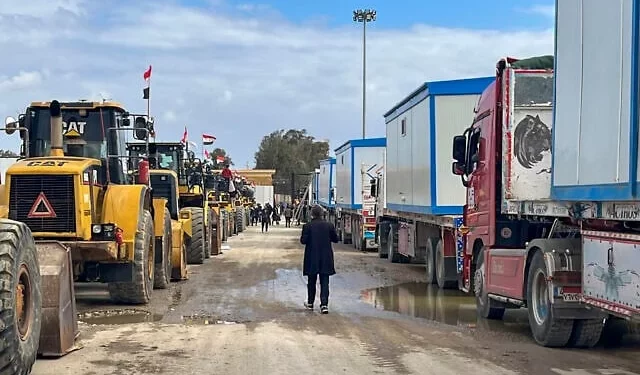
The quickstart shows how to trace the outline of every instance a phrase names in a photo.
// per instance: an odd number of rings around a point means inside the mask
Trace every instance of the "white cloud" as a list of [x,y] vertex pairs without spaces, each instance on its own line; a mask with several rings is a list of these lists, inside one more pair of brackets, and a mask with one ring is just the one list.
[[555,5],[535,5],[533,6],[528,8],[527,11],[531,13],[542,15],[551,18],[555,18]]
[[0,93],[9,93],[22,90],[39,84],[42,80],[42,76],[41,72],[37,71],[20,71],[17,75],[9,77],[5,76],[6,77],[0,76]]
[[[182,8],[174,2],[119,2],[43,1],[0,0],[0,50],[11,51],[0,65],[1,117],[14,114],[16,108],[24,108],[30,101],[37,100],[93,98],[102,91],[137,113],[146,111],[146,102],[142,101],[143,71],[153,63],[151,112],[157,117],[156,126],[162,140],[180,140],[184,124],[188,124],[190,137],[197,140],[201,131],[218,136],[216,146],[225,148],[240,166],[251,160],[262,136],[276,129],[292,127],[304,128],[320,139],[329,138],[333,147],[361,134],[361,29],[350,25],[336,28],[318,24],[295,25],[270,12],[225,13],[221,0],[210,1],[211,8]],[[368,30],[367,132],[369,136],[384,136],[382,114],[424,81],[493,75],[496,60],[506,55],[520,57],[553,53],[553,30],[511,32],[486,30],[482,31],[417,25],[407,30],[385,30],[375,26]],[[65,12],[64,22],[45,15],[52,12]],[[0,137],[0,149],[10,142],[6,137]]]

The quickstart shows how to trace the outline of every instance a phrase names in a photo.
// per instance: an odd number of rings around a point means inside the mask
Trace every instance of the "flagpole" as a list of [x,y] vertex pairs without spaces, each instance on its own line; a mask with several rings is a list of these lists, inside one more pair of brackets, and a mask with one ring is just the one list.
[[151,76],[149,76],[148,81],[148,90],[149,92],[147,100],[147,115],[149,121],[150,119],[150,92]]

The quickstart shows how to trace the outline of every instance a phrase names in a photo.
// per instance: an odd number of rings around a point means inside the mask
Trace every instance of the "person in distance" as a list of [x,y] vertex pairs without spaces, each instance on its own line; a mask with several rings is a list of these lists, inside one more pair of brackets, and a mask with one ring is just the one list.
[[311,221],[303,225],[300,242],[305,245],[303,267],[303,276],[307,276],[308,280],[307,286],[308,298],[304,303],[305,308],[312,311],[316,293],[316,283],[319,277],[321,287],[320,298],[320,309],[322,314],[328,314],[329,282],[329,277],[335,274],[333,249],[331,244],[339,242],[336,230],[333,224],[328,222],[323,219],[323,208],[315,204],[311,210]]

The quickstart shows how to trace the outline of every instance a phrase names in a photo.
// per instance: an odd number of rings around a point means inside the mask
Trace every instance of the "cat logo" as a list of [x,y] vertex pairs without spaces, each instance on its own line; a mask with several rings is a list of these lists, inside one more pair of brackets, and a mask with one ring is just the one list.
[[86,122],[82,121],[75,121],[75,119],[71,119],[65,123],[63,120],[63,135],[66,137],[79,137],[83,135],[85,130]]
[[36,199],[33,204],[27,216],[27,217],[31,219],[38,218],[38,219],[43,218],[56,218],[57,215],[51,204],[46,197],[42,191]]

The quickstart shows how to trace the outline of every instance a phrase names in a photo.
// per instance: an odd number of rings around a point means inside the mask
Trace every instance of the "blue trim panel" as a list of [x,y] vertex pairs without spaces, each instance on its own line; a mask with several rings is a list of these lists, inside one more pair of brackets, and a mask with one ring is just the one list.
[[349,148],[362,147],[386,147],[386,137],[380,138],[355,139],[347,141],[333,151],[336,153],[336,158],[338,155],[338,153],[342,152]]
[[495,79],[494,75],[490,77],[484,77],[442,81],[426,82],[404,99],[384,114],[385,122],[388,123],[422,101],[427,97],[433,95],[468,95],[481,94],[488,85],[490,85]]
[[437,168],[436,151],[436,109],[435,96],[431,95],[429,98],[429,116],[430,114],[429,122],[430,144],[430,185],[431,203],[431,207],[437,207],[437,179],[436,172]]
[[630,117],[631,121],[630,128],[630,154],[629,177],[629,188],[631,192],[631,196],[635,197],[637,192],[638,172],[638,136],[639,130],[638,105],[640,85],[639,78],[640,61],[638,57],[639,52],[640,32],[640,0],[634,0],[632,6],[632,39],[631,62],[632,71],[631,72],[631,94]]
[[350,183],[351,187],[350,192],[350,204],[353,206],[355,202],[355,194],[354,190],[355,182],[355,149],[351,147],[351,156],[350,169],[351,167],[350,174]]
[[[556,113],[555,108],[556,98],[556,94],[555,73],[557,69],[557,27],[554,27],[554,69],[553,67],[554,75],[553,95],[552,114],[552,130],[551,134],[552,140],[551,139],[552,150],[556,150],[555,136],[556,138],[556,131],[553,131],[554,127],[556,123]],[[550,194],[553,199],[556,199],[555,195],[556,193],[554,186],[555,164],[555,152],[552,151],[551,156],[551,171],[552,171],[550,179],[551,190]],[[554,1],[554,25],[558,24],[558,0]]]
[[[630,130],[629,135],[630,139],[629,152],[629,181],[624,183],[556,186],[554,182],[553,172],[551,178],[551,196],[553,200],[576,201],[588,200],[593,201],[622,201],[636,199],[636,194],[639,188],[637,162],[638,164],[638,136],[639,132],[638,109],[638,92],[640,88],[638,66],[640,61],[638,57],[639,51],[638,43],[640,36],[640,0],[633,0],[632,19],[633,24],[632,35],[631,63],[632,69],[631,73],[630,112]],[[555,132],[552,132],[552,147],[555,147]],[[558,21],[557,13],[558,0],[556,0],[556,25]],[[552,169],[555,162],[554,156],[552,152]],[[557,46],[557,27],[554,38]],[[556,71],[557,57],[554,62],[554,72]],[[555,107],[554,105],[553,120],[555,125]],[[554,104],[556,102],[554,84]]]
[[418,214],[445,215],[463,215],[463,206],[432,206],[410,205],[387,203],[387,208],[395,211],[402,212]]

